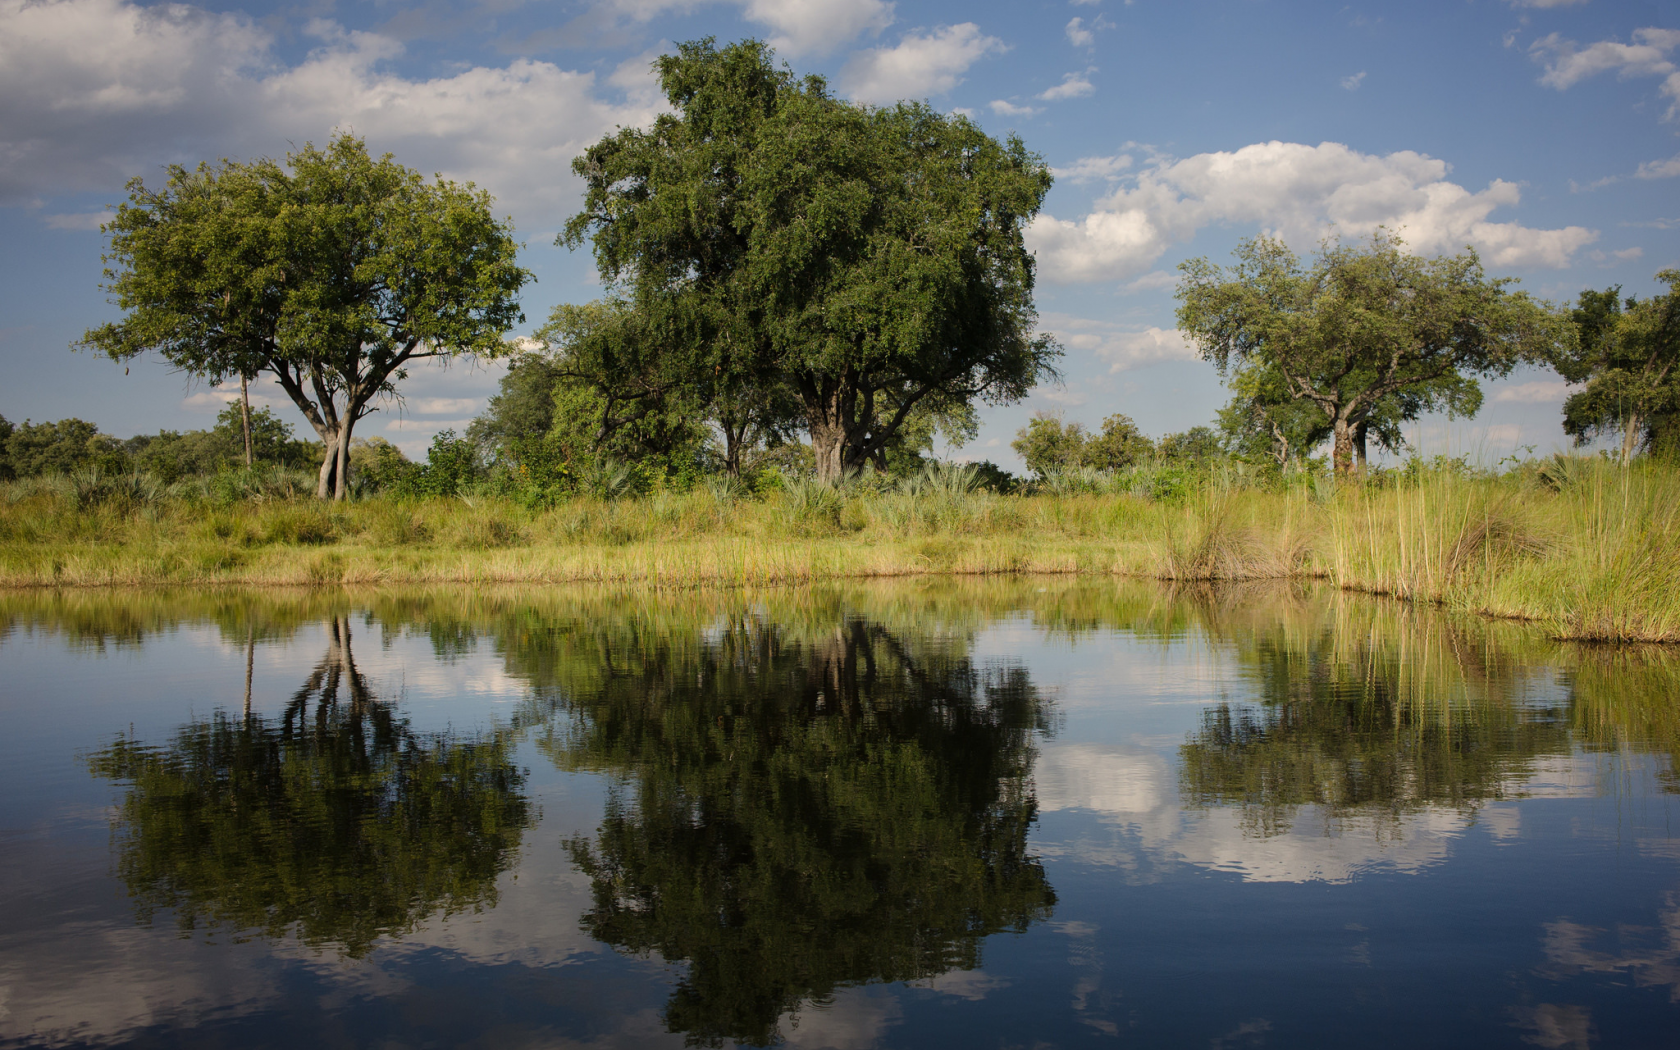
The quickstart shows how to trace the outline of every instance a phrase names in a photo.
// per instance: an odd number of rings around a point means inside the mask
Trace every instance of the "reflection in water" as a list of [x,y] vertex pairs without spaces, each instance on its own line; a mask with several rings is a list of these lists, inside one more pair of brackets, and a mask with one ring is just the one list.
[[593,880],[594,905],[582,921],[593,935],[622,949],[689,963],[666,1008],[665,1023],[697,1045],[733,1039],[761,1045],[777,1040],[779,1018],[848,984],[928,978],[979,965],[979,939],[1048,916],[1055,896],[1026,843],[1035,808],[1027,788],[1033,732],[1044,728],[1044,706],[1022,669],[983,670],[948,646],[834,609],[807,609],[807,618],[768,621],[743,611],[703,632],[643,632],[630,623],[592,659],[547,666],[551,685],[567,697],[561,726],[541,743],[561,766],[606,771],[621,781],[596,835],[571,841],[573,861]]
[[172,909],[184,931],[205,927],[282,937],[293,931],[307,945],[334,945],[350,956],[364,955],[379,936],[410,931],[427,916],[495,904],[495,878],[510,865],[531,815],[505,738],[419,737],[371,692],[351,653],[349,620],[333,617],[328,651],[279,718],[216,716],[184,725],[167,745],[156,748],[125,737],[89,757],[95,775],[129,783],[116,817],[117,867],[144,922],[158,909]]
[[1510,653],[1474,644],[1451,621],[1364,603],[1306,617],[1279,617],[1230,632],[1242,672],[1257,688],[1259,705],[1220,703],[1203,712],[1201,725],[1181,749],[1180,791],[1185,804],[1242,806],[1245,827],[1264,836],[1284,832],[1298,806],[1317,806],[1340,818],[1355,814],[1394,820],[1430,806],[1465,807],[1517,793],[1543,756],[1569,756],[1573,744],[1562,697],[1534,688]]
[[[1278,994],[1274,959],[1288,956],[1327,987],[1357,968],[1344,1031],[1384,1032],[1377,1001],[1430,1002],[1444,1032],[1475,1024],[1484,1042],[1562,1046],[1614,1041],[1631,990],[1680,997],[1668,798],[1627,793],[1633,751],[1663,754],[1667,791],[1680,734],[1680,653],[1562,647],[1532,630],[1317,590],[1167,592],[1148,585],[1015,580],[811,588],[802,592],[430,591],[0,596],[0,640],[49,629],[83,650],[143,647],[184,623],[211,624],[242,661],[228,676],[230,710],[259,645],[278,651],[328,626],[327,654],[281,713],[189,721],[161,748],[124,737],[89,759],[95,773],[124,783],[115,820],[116,866],[144,917],[169,908],[186,928],[286,936],[375,961],[337,969],[299,995],[352,987],[348,973],[396,975],[416,1004],[437,994],[494,1003],[514,1039],[651,1040],[660,1026],[693,1044],[854,1041],[910,1045],[967,1018],[957,1042],[1072,1042],[1081,1025],[1164,1044],[1313,1041],[1328,993]],[[353,606],[409,685],[497,728],[475,736],[421,734],[360,672],[349,648]],[[551,823],[588,833],[525,835],[536,815],[512,756],[517,745],[609,785],[604,808],[585,780],[543,789]],[[523,864],[495,920],[438,927],[387,953],[372,946],[438,915],[495,905],[498,874]],[[459,952],[457,933],[495,931],[511,949],[559,940],[584,946],[567,954]],[[371,983],[339,997],[323,1025],[400,1009]],[[1430,996],[1445,971],[1488,982],[1474,1011]],[[1227,1017],[1179,977],[1211,968],[1226,974]],[[669,987],[662,969],[591,951],[582,934],[634,956],[679,964]],[[1044,920],[1036,936],[981,949],[986,936]],[[1033,670],[972,655],[1037,653]],[[985,1026],[1015,1017],[1032,1038]]]

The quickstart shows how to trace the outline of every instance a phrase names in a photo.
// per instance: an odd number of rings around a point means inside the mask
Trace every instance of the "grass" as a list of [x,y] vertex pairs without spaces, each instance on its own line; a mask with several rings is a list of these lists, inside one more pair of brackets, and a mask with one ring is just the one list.
[[539,510],[492,497],[318,504],[281,479],[168,491],[133,478],[36,479],[0,486],[0,587],[633,582],[680,586],[711,583],[756,585],[829,579],[934,575],[1069,574],[1148,577],[1179,581],[1317,578],[1350,589],[1538,624],[1553,637],[1589,641],[1680,643],[1680,470],[1652,462],[1625,469],[1594,458],[1560,458],[1491,477],[1451,466],[1394,473],[1365,484],[1258,485],[1252,478],[1219,471],[1163,500],[1145,486],[1067,485],[1035,495],[1002,496],[938,475],[885,489],[795,482],[760,499],[722,482],[632,499],[574,501]]

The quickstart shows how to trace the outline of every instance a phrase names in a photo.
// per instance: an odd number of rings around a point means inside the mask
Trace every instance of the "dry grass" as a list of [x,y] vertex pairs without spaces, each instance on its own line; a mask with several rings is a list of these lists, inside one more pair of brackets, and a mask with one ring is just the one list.
[[44,484],[0,486],[0,586],[29,587],[608,582],[762,584],[831,579],[938,575],[1071,574],[1149,577],[1185,581],[1326,578],[1341,587],[1497,617],[1535,621],[1555,638],[1680,642],[1680,472],[1650,463],[1627,470],[1594,459],[1489,479],[1445,470],[1329,492],[1324,486],[1270,490],[1211,483],[1176,505],[1124,493],[1008,496],[931,486],[883,492],[798,486],[760,501],[718,485],[619,501],[580,500],[537,511],[499,500],[367,501],[335,506],[284,497],[226,503],[184,500],[116,487],[96,500]]

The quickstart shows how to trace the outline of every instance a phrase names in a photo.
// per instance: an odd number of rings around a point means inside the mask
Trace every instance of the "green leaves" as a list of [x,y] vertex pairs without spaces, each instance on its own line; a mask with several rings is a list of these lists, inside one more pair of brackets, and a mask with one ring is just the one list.
[[[308,143],[282,166],[271,160],[170,169],[165,187],[154,192],[137,179],[106,230],[111,237],[107,286],[124,312],[123,320],[88,331],[77,345],[123,359],[152,350],[188,373],[214,380],[272,371],[321,436],[330,463],[321,476],[324,493],[334,456],[347,471],[348,433],[378,395],[392,393],[408,362],[421,358],[506,352],[501,335],[522,319],[515,296],[531,275],[515,264],[516,245],[506,224],[493,218],[488,193],[440,179],[431,184],[387,156],[371,158],[361,140],[341,133],[324,150]],[[337,489],[342,496],[348,480],[339,471]]]
[[776,399],[741,394],[790,387],[801,401],[823,476],[832,477],[880,453],[920,402],[1013,401],[1049,372],[1059,348],[1033,333],[1032,261],[1020,234],[1050,186],[1049,169],[1017,140],[999,144],[966,120],[910,103],[874,110],[831,99],[823,81],[775,69],[763,43],[748,41],[719,50],[706,39],[659,60],[662,82],[675,111],[646,131],[624,130],[599,142],[573,165],[588,187],[584,210],[569,222],[561,241],[576,248],[589,235],[602,277],[656,337],[647,356],[641,373],[681,373],[699,402],[774,403]]

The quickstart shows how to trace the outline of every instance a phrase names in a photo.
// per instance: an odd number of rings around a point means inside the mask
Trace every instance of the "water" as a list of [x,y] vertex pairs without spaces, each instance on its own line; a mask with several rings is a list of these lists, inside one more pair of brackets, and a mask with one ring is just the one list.
[[1051,1047],[1074,1046],[1671,1046],[1680,1016],[1680,854],[1674,749],[1680,741],[1680,653],[1558,646],[1534,631],[1313,590],[1172,591],[1135,583],[1009,580],[660,595],[596,590],[0,595],[0,1046],[542,1046]]

